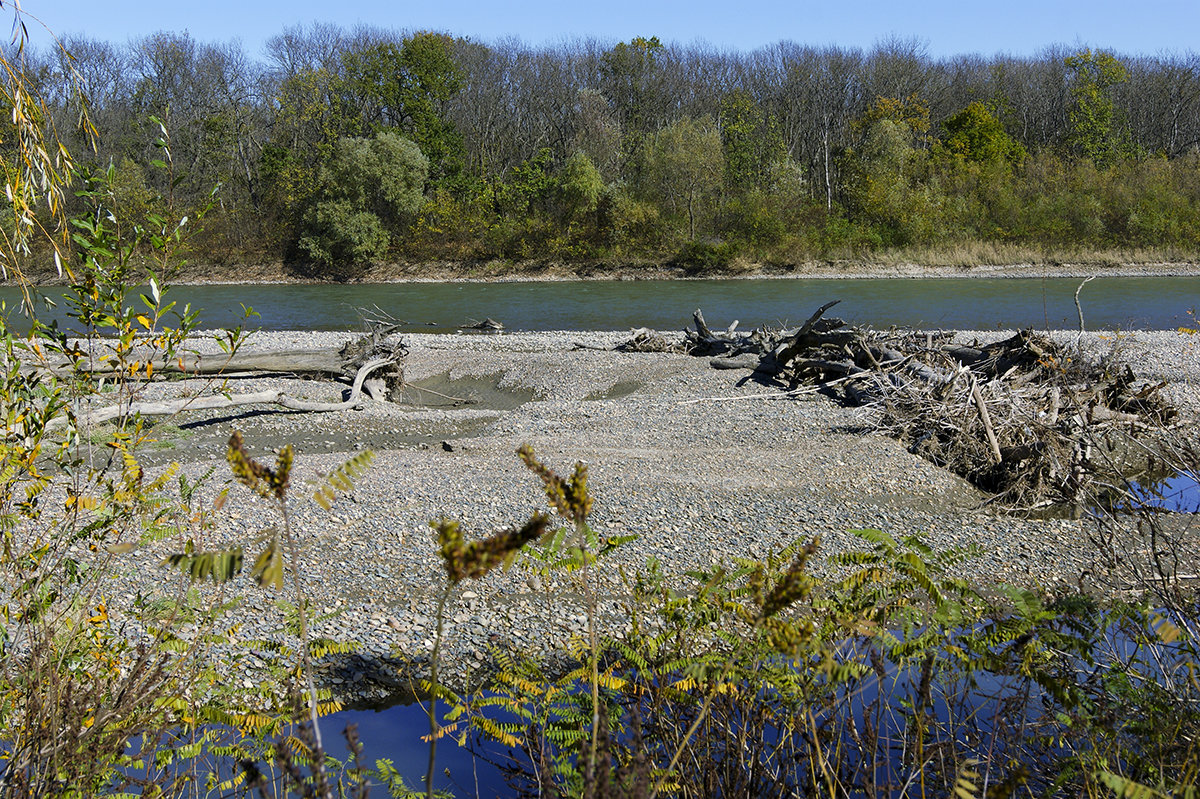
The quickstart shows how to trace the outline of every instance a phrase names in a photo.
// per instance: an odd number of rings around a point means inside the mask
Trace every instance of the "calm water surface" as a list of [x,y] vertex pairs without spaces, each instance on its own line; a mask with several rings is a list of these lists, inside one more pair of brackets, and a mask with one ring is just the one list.
[[[376,307],[405,322],[407,331],[451,330],[490,317],[511,330],[626,330],[635,326],[677,330],[690,323],[692,311],[700,307],[711,325],[723,328],[736,318],[746,330],[761,325],[797,324],[830,299],[843,300],[834,313],[848,321],[884,327],[892,325],[969,329],[1030,327],[1074,329],[1079,325],[1073,296],[1080,283],[1079,279],[815,279],[395,284],[373,285],[236,285],[178,286],[168,296],[199,309],[204,328],[236,326],[246,304],[261,315],[251,324],[269,330],[309,329],[340,330],[359,327],[357,308]],[[1188,312],[1200,307],[1200,277],[1155,277],[1147,278],[1097,278],[1086,285],[1080,294],[1088,329],[1171,329],[1189,322]],[[11,308],[19,296],[14,288],[2,287],[0,297]],[[66,322],[62,300],[50,316]],[[60,296],[59,290],[46,290],[50,297]]]

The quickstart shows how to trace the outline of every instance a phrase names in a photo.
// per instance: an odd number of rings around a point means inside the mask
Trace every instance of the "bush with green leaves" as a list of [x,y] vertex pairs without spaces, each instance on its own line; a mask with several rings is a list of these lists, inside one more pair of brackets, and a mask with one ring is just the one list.
[[348,278],[385,254],[389,243],[389,235],[379,217],[371,212],[357,207],[347,200],[322,201],[310,209],[304,216],[305,232],[299,243],[300,248],[317,263],[328,266],[333,277]]
[[370,138],[343,138],[338,140],[330,160],[322,170],[317,202],[304,214],[299,250],[318,265],[330,269],[335,278],[353,277],[385,254],[393,237],[421,206],[429,168],[428,161],[416,144],[391,131],[383,131]]

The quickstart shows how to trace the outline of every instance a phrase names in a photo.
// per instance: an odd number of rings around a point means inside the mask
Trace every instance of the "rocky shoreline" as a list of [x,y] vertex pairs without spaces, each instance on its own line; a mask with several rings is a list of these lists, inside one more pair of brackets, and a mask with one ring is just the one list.
[[[915,262],[823,261],[781,265],[738,262],[725,266],[699,267],[659,263],[629,264],[599,262],[575,264],[566,263],[487,261],[376,264],[348,282],[360,284],[447,282],[634,281],[643,280],[772,279],[988,278],[1184,277],[1200,275],[1200,266],[1194,262],[1074,262],[1064,259],[1048,259],[1044,261],[963,265],[933,265]],[[235,263],[194,261],[170,280],[175,285],[327,284],[335,281],[307,276],[280,262]],[[31,265],[24,276],[34,284],[47,286],[63,284],[65,279],[49,266],[38,268]]]
[[[750,263],[704,268],[663,264],[548,264],[539,262],[515,263],[510,262],[390,264],[375,266],[350,282],[362,284],[445,282],[634,281],[643,280],[771,279],[1000,278],[1176,277],[1198,275],[1200,268],[1191,263],[1134,263],[1112,264],[1077,263],[1026,263],[966,265],[933,265],[913,263],[886,264],[854,261],[850,262],[815,262],[779,266]],[[262,264],[232,268],[214,266],[198,268],[174,281],[178,284],[307,283],[330,282],[298,275],[279,264]]]
[[[934,548],[976,545],[984,552],[967,566],[976,581],[1006,580],[1051,592],[1087,583],[1094,565],[1084,521],[1019,519],[995,514],[972,487],[871,430],[873,410],[840,407],[819,394],[783,400],[779,391],[709,367],[706,359],[666,353],[621,353],[576,347],[610,347],[629,337],[621,332],[405,335],[406,403],[368,403],[362,410],[304,415],[264,408],[181,416],[154,429],[161,441],[145,455],[154,469],[173,459],[193,478],[215,467],[207,498],[230,482],[222,453],[231,430],[242,430],[253,453],[267,459],[274,448],[290,442],[297,450],[290,518],[303,549],[303,578],[318,618],[316,634],[356,644],[357,652],[325,659],[322,680],[349,704],[377,701],[412,688],[433,646],[437,601],[445,580],[429,521],[444,516],[461,521],[469,536],[482,536],[520,522],[546,505],[539,481],[516,459],[515,448],[529,443],[548,466],[566,474],[577,460],[587,464],[596,501],[593,523],[600,536],[638,535],[601,563],[602,610],[608,631],[619,633],[625,621],[620,570],[634,571],[656,557],[668,574],[771,553],[797,539],[820,538],[824,555],[857,545],[850,530],[872,526],[898,537],[918,533]],[[577,577],[562,573],[545,578],[520,565],[459,586],[449,606],[444,647],[448,683],[461,687],[483,679],[496,646],[536,657],[552,654],[586,627]],[[1197,419],[1200,358],[1194,337],[1172,331],[1085,336],[1084,346],[1097,353],[1115,353],[1147,377],[1171,380],[1186,416]],[[112,592],[122,597],[179,591],[179,578],[158,564],[180,541],[168,539],[116,560]],[[256,531],[279,521],[267,504],[235,484],[213,530],[205,532],[204,548],[252,544]],[[242,577],[233,585],[245,598],[223,623],[238,623],[242,640],[278,637],[286,618],[277,601],[291,596],[257,589]],[[304,485],[365,448],[376,453],[369,471],[327,512],[310,499]],[[336,384],[289,378],[230,380],[223,391],[254,391],[268,385],[314,399],[338,399]],[[349,333],[255,333],[249,348],[314,347],[346,339]],[[262,652],[230,666],[247,689],[262,678]],[[191,380],[154,384],[149,397],[223,387]],[[453,403],[452,395],[477,400],[470,404]]]

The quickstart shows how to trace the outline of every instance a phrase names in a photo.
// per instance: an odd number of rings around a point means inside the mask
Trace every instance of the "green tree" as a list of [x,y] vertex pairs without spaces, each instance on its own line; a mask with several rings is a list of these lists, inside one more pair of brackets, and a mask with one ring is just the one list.
[[605,188],[602,176],[589,157],[584,152],[576,152],[565,163],[558,180],[561,215],[568,220],[580,218],[595,211]]
[[924,147],[930,143],[930,112],[928,104],[914,94],[904,98],[890,97],[878,97],[863,114],[851,124],[852,131],[860,138],[869,138],[876,123],[884,120],[902,125],[907,132],[908,140],[913,147]]
[[545,212],[553,197],[557,183],[553,171],[553,151],[549,148],[540,148],[535,155],[512,169],[508,181],[499,192],[498,203],[503,211],[513,214],[530,216]]
[[565,227],[567,245],[572,253],[596,255],[598,249],[611,244],[615,226],[614,214],[616,198],[606,185],[599,170],[585,152],[577,151],[564,164],[557,177],[557,201],[556,214],[560,226]]
[[618,121],[626,128],[636,132],[644,132],[648,121],[648,104],[651,88],[651,81],[657,69],[664,47],[657,36],[648,38],[636,37],[627,43],[621,42],[603,55],[601,67],[605,80],[605,93],[615,109]]
[[1072,102],[1068,112],[1069,124],[1067,143],[1069,150],[1103,168],[1111,165],[1128,150],[1127,137],[1119,124],[1111,88],[1128,80],[1128,69],[1111,53],[1086,48],[1063,60],[1068,72]]
[[304,234],[300,237],[299,246],[313,261],[333,268],[335,278],[346,279],[355,275],[363,266],[385,254],[389,240],[388,234],[378,216],[357,206],[345,199],[324,200],[311,208],[304,216]]
[[342,138],[337,145],[333,157],[322,172],[322,182],[327,195],[344,199],[388,222],[394,222],[414,212],[420,207],[428,171],[427,159],[415,144],[394,132],[382,131],[369,138]]
[[934,223],[928,192],[917,184],[916,179],[924,168],[926,152],[914,146],[914,130],[905,122],[883,117],[874,120],[867,127],[860,149],[847,151],[844,157],[844,170],[847,175],[846,198],[851,210],[874,230],[880,243],[890,246],[900,246],[927,241]]
[[339,138],[358,131],[352,116],[344,106],[344,99],[338,88],[338,76],[324,67],[302,69],[281,81],[276,94],[277,107],[269,143],[263,148],[260,168],[269,203],[287,213],[287,209],[304,208],[321,188],[319,180],[322,167],[329,159]]
[[351,277],[366,264],[384,254],[390,239],[388,229],[394,230],[420,207],[428,171],[428,161],[416,145],[393,132],[383,131],[370,138],[343,138],[338,141],[332,157],[321,173],[321,199],[305,213],[299,249],[318,264],[334,268],[337,278]]
[[461,138],[448,116],[448,105],[461,88],[465,74],[452,55],[454,40],[444,34],[421,32],[406,39],[399,45],[392,42],[378,42],[343,54],[342,62],[345,73],[342,86],[351,103],[360,109],[365,130],[397,129],[416,143],[429,162],[431,182],[437,187],[453,183],[463,170],[464,158]]
[[664,47],[657,37],[635,37],[628,43],[620,42],[601,57],[602,92],[612,107],[613,120],[620,133],[620,150],[621,172],[626,179],[636,183],[643,179],[651,136],[656,128],[656,97],[662,69]]
[[985,164],[1005,162],[1018,163],[1027,155],[1024,148],[1006,133],[1001,122],[984,103],[976,101],[946,120],[943,126],[945,133],[942,144],[946,151],[967,161]]
[[655,140],[648,154],[647,175],[650,191],[673,213],[686,214],[689,240],[695,240],[698,217],[708,210],[720,187],[725,167],[721,138],[710,118],[696,119],[685,117],[661,131]]
[[722,98],[720,123],[722,146],[725,162],[725,180],[728,187],[738,193],[768,186],[775,170],[786,158],[787,153],[775,119],[764,112],[751,94],[743,89],[736,89]]

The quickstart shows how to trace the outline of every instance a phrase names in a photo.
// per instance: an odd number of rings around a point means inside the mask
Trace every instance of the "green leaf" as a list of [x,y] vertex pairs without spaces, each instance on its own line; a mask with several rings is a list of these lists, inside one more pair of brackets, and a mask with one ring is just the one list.
[[252,569],[252,575],[257,581],[261,588],[271,584],[277,589],[283,589],[283,563],[282,554],[277,540],[272,539],[265,550],[257,558]]
[[240,573],[243,563],[243,550],[240,547],[226,550],[176,553],[170,555],[162,561],[162,564],[188,573],[193,582],[201,582],[211,578],[214,583],[227,582]]

